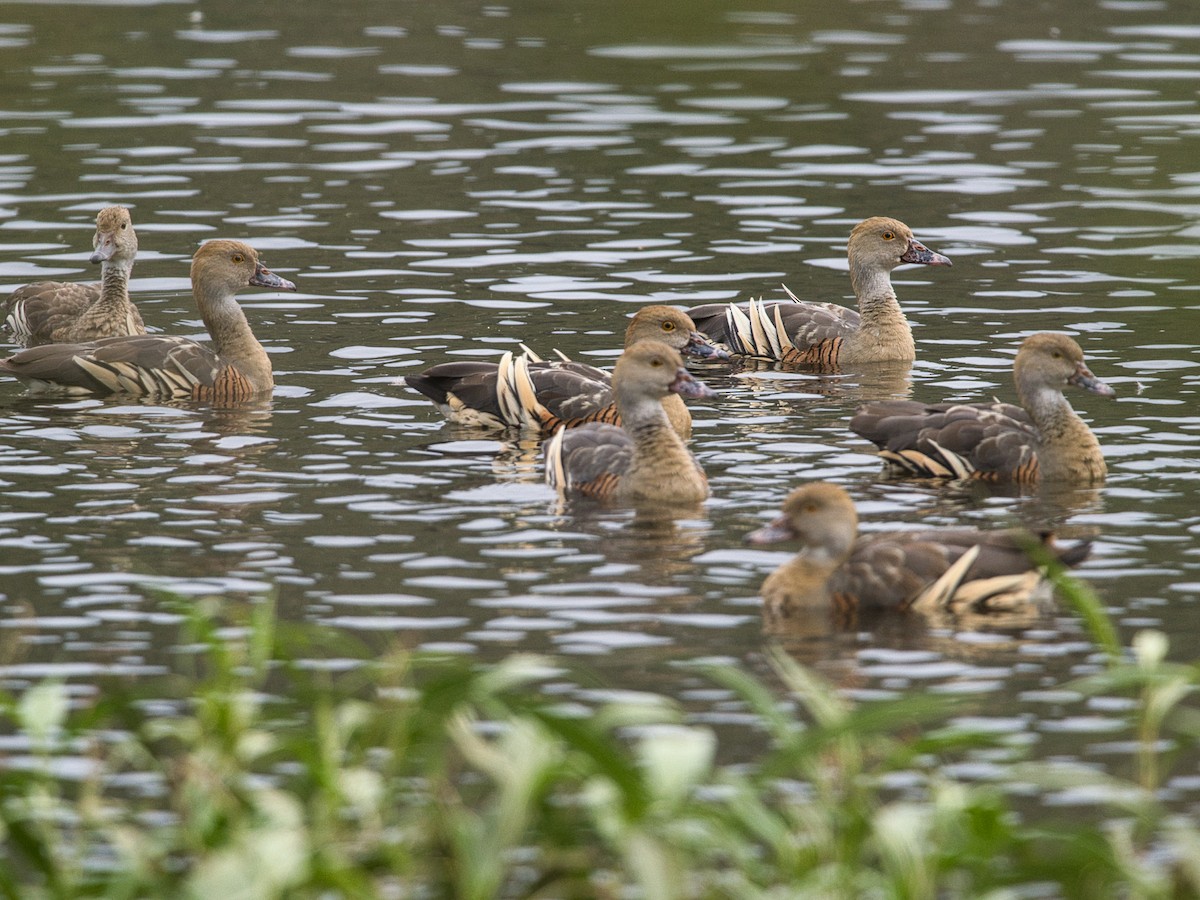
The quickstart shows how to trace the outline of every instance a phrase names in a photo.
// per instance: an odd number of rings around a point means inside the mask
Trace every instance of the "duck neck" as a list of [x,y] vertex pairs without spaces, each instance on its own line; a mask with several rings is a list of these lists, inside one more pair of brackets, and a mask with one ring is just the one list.
[[[887,358],[912,358],[915,354],[911,330],[895,294],[888,270],[852,264],[850,268],[850,276],[861,317],[858,333],[853,336],[853,341],[864,354],[872,348],[888,348]],[[897,351],[897,347],[908,350],[907,354]]]
[[681,439],[671,425],[660,399],[641,396],[631,398],[623,397],[618,388],[617,405],[623,427],[633,441],[634,447],[633,458],[622,480],[622,491],[629,497],[668,498],[676,502],[699,502],[707,496],[707,481]]
[[273,384],[271,364],[265,351],[253,334],[244,313],[233,294],[207,287],[201,283],[193,285],[193,294],[206,328],[211,336],[213,348],[224,364],[235,366],[252,380],[258,390]]
[[1035,387],[1018,384],[1018,391],[1022,405],[1030,415],[1038,431],[1038,466],[1040,477],[1047,479],[1090,477],[1094,478],[1103,477],[1106,470],[1098,440],[1076,412],[1060,390],[1045,386]]
[[814,552],[806,547],[773,572],[763,584],[762,592],[766,598],[796,606],[823,606],[829,603],[828,581],[839,564],[823,552]]
[[675,435],[663,406],[661,400],[640,395],[634,396],[624,396],[618,386],[616,400],[622,424],[640,450],[672,443],[678,444],[682,450],[682,443]]
[[121,313],[129,303],[128,285],[134,261],[115,258],[103,262],[101,272],[100,295],[96,303],[92,305],[90,312],[97,313],[107,312]]

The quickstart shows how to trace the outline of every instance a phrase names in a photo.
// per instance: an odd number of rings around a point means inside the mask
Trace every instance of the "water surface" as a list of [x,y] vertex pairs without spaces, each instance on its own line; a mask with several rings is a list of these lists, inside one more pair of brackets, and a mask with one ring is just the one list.
[[[864,528],[1034,522],[1097,541],[1083,570],[1119,623],[1124,641],[1144,626],[1166,630],[1179,659],[1200,639],[1200,563],[1195,550],[1200,325],[1197,313],[1200,34],[1186,4],[1087,2],[1066,8],[1015,3],[736,3],[455,5],[352,0],[331,16],[326,4],[193,3],[0,4],[0,291],[37,279],[85,280],[94,212],[114,201],[131,207],[142,245],[132,287],[147,323],[167,333],[204,336],[187,288],[187,262],[199,241],[218,236],[247,238],[300,293],[247,292],[244,305],[277,370],[275,397],[249,408],[24,397],[14,382],[0,385],[0,569],[9,685],[57,673],[85,695],[102,673],[153,674],[179,649],[168,595],[255,598],[274,592],[287,618],[329,624],[379,649],[395,644],[492,658],[516,650],[561,653],[594,675],[560,689],[587,702],[607,688],[663,691],[752,750],[759,739],[736,704],[678,664],[715,657],[763,668],[758,583],[787,553],[745,549],[741,537],[773,514],[792,485],[818,477],[842,482],[858,500]],[[898,270],[894,283],[916,333],[919,360],[909,373],[880,370],[822,377],[763,366],[695,365],[721,398],[694,406],[694,449],[710,476],[714,496],[698,516],[663,525],[621,509],[559,508],[543,483],[535,444],[447,425],[400,377],[446,358],[493,358],[523,342],[608,366],[617,357],[626,317],[641,305],[779,296],[784,281],[802,298],[850,302],[844,243],[853,223],[874,213],[898,216],[955,268]],[[1104,444],[1112,476],[1100,489],[1034,493],[977,491],[881,479],[876,458],[845,426],[857,403],[883,395],[962,400],[1011,399],[1011,358],[1023,335],[1045,329],[1071,332],[1119,399],[1073,398]],[[1098,663],[1072,614],[1004,627],[901,621],[832,628],[823,619],[787,641],[788,649],[858,696],[917,689],[965,694],[975,723],[1011,734],[1041,755],[1108,763],[1112,709],[1062,687]],[[1175,783],[1171,802],[1195,803],[1195,780]]]

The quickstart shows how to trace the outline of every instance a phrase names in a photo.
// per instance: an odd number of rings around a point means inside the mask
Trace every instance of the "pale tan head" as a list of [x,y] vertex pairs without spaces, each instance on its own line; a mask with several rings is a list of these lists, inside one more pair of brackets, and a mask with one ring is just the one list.
[[194,287],[203,286],[206,290],[222,295],[232,295],[248,286],[258,286],[282,290],[296,291],[295,284],[269,271],[261,261],[256,251],[244,242],[224,238],[205,242],[195,253],[191,267],[191,278]]
[[756,544],[767,544],[785,541],[800,542],[802,553],[815,560],[832,563],[840,562],[849,554],[857,535],[858,520],[854,504],[848,493],[840,486],[825,482],[813,482],[794,489],[784,501],[781,515],[770,524],[747,535],[746,541]]
[[677,350],[657,340],[645,340],[636,343],[625,351],[618,360],[613,373],[613,385],[624,415],[625,405],[648,399],[657,404],[671,392],[687,397],[698,398],[715,396],[715,392],[693,377],[684,367],[683,359]]
[[131,267],[138,250],[138,244],[129,210],[121,206],[103,208],[98,214],[96,220],[96,229],[93,239],[94,251],[89,262],[96,263],[114,262],[127,267]]
[[1106,397],[1116,396],[1113,388],[1096,378],[1085,363],[1084,355],[1077,342],[1067,335],[1045,332],[1032,335],[1022,343],[1014,363],[1014,377],[1022,397],[1027,397],[1038,391],[1049,390],[1060,392],[1069,387],[1077,387],[1090,393]]
[[728,358],[728,354],[716,347],[702,334],[698,331],[692,319],[682,310],[663,305],[653,305],[640,309],[630,321],[625,334],[625,347],[629,348],[640,341],[657,339],[683,354],[703,358]]
[[848,244],[848,251],[852,272],[857,268],[890,271],[900,265],[906,263],[940,266],[952,266],[950,259],[933,251],[917,241],[912,231],[905,223],[891,217],[871,217],[860,222],[851,233]]

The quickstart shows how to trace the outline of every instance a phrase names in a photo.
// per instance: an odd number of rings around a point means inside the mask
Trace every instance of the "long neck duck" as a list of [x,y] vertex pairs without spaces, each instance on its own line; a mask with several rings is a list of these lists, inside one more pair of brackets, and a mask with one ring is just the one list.
[[[431,399],[446,418],[460,424],[491,428],[517,427],[548,436],[561,427],[574,427],[590,422],[620,423],[608,372],[571,360],[544,361],[529,354],[515,357],[510,351],[497,363],[473,361],[438,364],[418,374],[406,376],[406,384]],[[658,340],[682,353],[698,358],[729,357],[697,331],[688,315],[672,307],[657,305],[640,309],[631,320],[625,332],[625,349],[645,340]],[[671,394],[662,400],[674,429],[686,439],[691,433],[691,416],[679,395]]]
[[1064,334],[1040,333],[1028,337],[1019,348],[1014,365],[1014,379],[1021,406],[1003,403],[925,405],[908,399],[867,403],[851,418],[850,429],[878,446],[880,455],[895,472],[918,477],[972,478],[992,482],[1031,483],[1041,481],[1092,483],[1104,480],[1108,471],[1099,442],[1062,393],[1069,386],[1103,397],[1115,397],[1115,391],[1090,372],[1078,343]]
[[593,422],[574,428],[561,428],[544,449],[547,483],[561,493],[623,503],[696,504],[708,496],[707,480],[700,466],[671,425],[661,400],[672,393],[694,398],[714,397],[716,393],[688,373],[677,350],[658,341],[640,341],[623,353],[614,370],[611,384],[622,426]]
[[272,389],[274,383],[270,359],[253,334],[235,295],[250,285],[282,290],[297,290],[294,284],[267,270],[254,249],[243,242],[223,239],[206,242],[194,255],[191,267],[192,293],[213,343],[209,346],[181,337],[146,335],[107,338],[86,343],[52,344],[30,348],[0,362],[0,371],[14,375],[34,391],[56,390],[73,393],[120,394],[226,402],[242,400]]
[[1019,530],[987,531],[965,528],[886,532],[859,537],[857,514],[852,500],[842,487],[824,482],[814,482],[795,489],[785,500],[780,518],[746,536],[751,544],[799,541],[800,551],[766,578],[761,589],[769,622],[781,625],[817,609],[830,610],[847,619],[859,612],[883,611],[961,614],[1006,613],[1038,603],[1041,578],[1033,555],[1056,559],[1065,566],[1074,566],[1089,556],[1090,544],[1084,542],[1067,547],[1056,547],[1050,534],[1035,536]]
[[734,304],[709,304],[688,310],[699,330],[737,355],[758,357],[821,370],[835,370],[842,366],[889,361],[912,361],[916,354],[910,327],[897,300],[891,281],[891,270],[904,263],[938,266],[952,266],[950,259],[920,244],[906,224],[890,217],[871,217],[859,223],[851,233],[848,244],[850,282],[859,305],[857,311],[831,303],[803,302],[785,288],[792,302],[751,302],[745,307]]
[[57,282],[40,282],[27,285],[13,292],[4,303],[4,328],[15,343],[25,346],[65,342],[80,342],[115,336],[144,334],[146,330],[141,316],[129,297],[128,284],[139,246],[129,210],[115,205],[101,210],[97,216],[90,263],[102,265],[100,284],[81,284]]

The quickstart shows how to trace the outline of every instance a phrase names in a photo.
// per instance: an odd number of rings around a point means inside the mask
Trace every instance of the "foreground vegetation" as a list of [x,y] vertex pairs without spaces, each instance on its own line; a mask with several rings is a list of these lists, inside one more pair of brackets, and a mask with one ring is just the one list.
[[1021,763],[1018,749],[999,743],[1013,780],[1050,788],[1072,783],[1101,789],[1112,805],[1095,824],[1037,810],[1037,822],[1018,814],[1004,786],[948,778],[944,766],[998,740],[946,726],[951,700],[916,695],[877,703],[851,703],[781,653],[773,656],[773,686],[731,668],[710,668],[708,678],[734,691],[762,723],[764,754],[750,766],[718,765],[714,732],[688,723],[671,701],[646,695],[589,711],[554,703],[537,686],[562,674],[553,661],[518,655],[491,666],[404,655],[335,667],[310,662],[344,652],[326,635],[284,632],[266,603],[236,613],[216,603],[188,607],[183,641],[199,649],[144,696],[137,685],[113,679],[94,702],[72,701],[65,686],[51,681],[0,701],[10,752],[0,763],[0,895],[11,897],[193,897],[197,898],[396,897],[696,898],[1189,897],[1200,895],[1200,829],[1193,820],[1164,811],[1155,797],[1177,752],[1196,747],[1200,720],[1187,703],[1200,683],[1200,669],[1167,662],[1163,636],[1143,632],[1123,654],[1098,606],[1076,584],[1066,587],[1109,661],[1103,672],[1070,686],[1078,691],[1129,696],[1130,781],[1088,770]]

